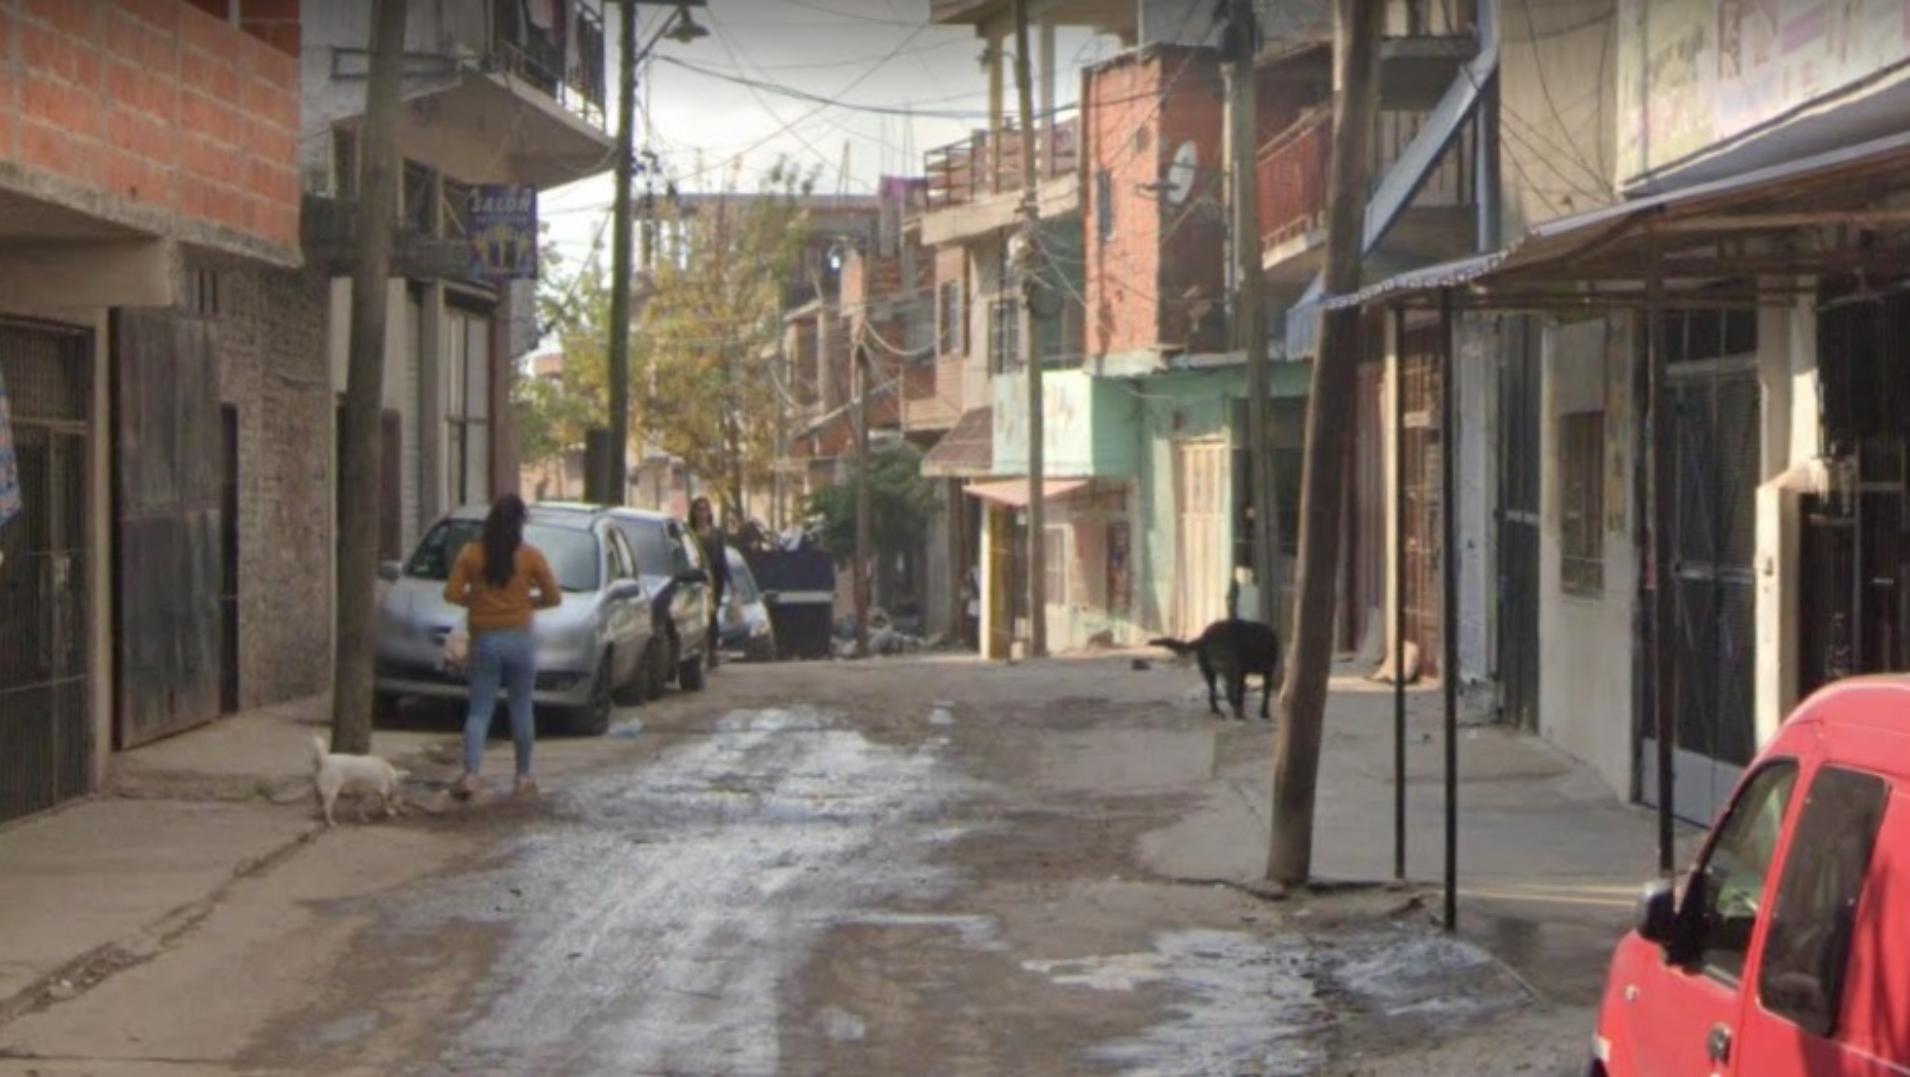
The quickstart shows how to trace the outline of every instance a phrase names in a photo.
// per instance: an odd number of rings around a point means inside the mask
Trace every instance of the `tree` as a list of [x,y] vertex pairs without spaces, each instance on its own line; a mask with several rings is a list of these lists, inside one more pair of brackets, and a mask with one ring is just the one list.
[[363,137],[360,194],[355,223],[357,252],[351,283],[351,323],[344,413],[336,602],[332,747],[336,752],[369,753],[374,699],[373,617],[380,523],[379,486],[381,447],[380,427],[388,282],[396,201],[397,129],[406,15],[406,0],[381,0],[374,8]]
[[784,288],[809,229],[799,196],[809,191],[812,180],[781,164],[767,172],[757,195],[703,201],[694,213],[676,212],[664,227],[679,240],[657,260],[653,294],[644,310],[639,332],[653,374],[638,396],[643,429],[660,448],[683,459],[692,472],[708,480],[733,519],[743,517],[747,489],[768,484],[778,452],[777,423],[784,406],[778,375]]
[[[920,475],[921,453],[903,441],[886,445],[870,453],[869,482],[872,551],[878,558],[889,559],[919,551],[926,537],[934,502],[932,486]],[[811,496],[810,513],[820,519],[820,545],[841,560],[851,560],[855,546],[856,510],[856,481],[850,481],[821,489]]]

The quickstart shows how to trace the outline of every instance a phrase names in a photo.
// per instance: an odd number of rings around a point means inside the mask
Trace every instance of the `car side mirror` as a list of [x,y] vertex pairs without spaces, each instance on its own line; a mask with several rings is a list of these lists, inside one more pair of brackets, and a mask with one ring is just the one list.
[[391,582],[396,582],[401,578],[402,568],[400,561],[391,560],[381,562],[378,568],[378,575],[380,579]]
[[1670,951],[1677,941],[1678,929],[1677,905],[1675,887],[1671,880],[1658,879],[1647,884],[1638,902],[1636,929],[1641,937]]
[[612,583],[608,590],[609,597],[620,600],[642,597],[643,591],[641,583],[635,580],[627,579],[621,579]]
[[690,568],[679,572],[674,576],[674,581],[679,584],[686,585],[703,584],[708,582],[708,576],[701,570]]

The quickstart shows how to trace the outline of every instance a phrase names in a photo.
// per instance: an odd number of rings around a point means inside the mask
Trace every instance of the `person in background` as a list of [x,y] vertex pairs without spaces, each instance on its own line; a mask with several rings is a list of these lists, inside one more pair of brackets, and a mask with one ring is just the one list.
[[970,565],[965,578],[965,625],[968,647],[980,651],[979,631],[981,610],[981,592],[978,566]]
[[466,609],[470,639],[469,706],[464,732],[464,772],[452,790],[454,795],[463,800],[473,795],[500,687],[507,689],[516,766],[515,793],[529,797],[537,792],[531,769],[534,734],[532,699],[534,693],[536,645],[531,629],[535,611],[559,606],[563,597],[546,557],[537,548],[522,541],[527,508],[519,496],[509,493],[496,500],[483,525],[480,541],[467,544],[456,558],[444,591],[445,601]]
[[708,642],[708,662],[712,669],[718,664],[720,629],[720,612],[730,587],[726,538],[716,523],[711,503],[707,497],[698,497],[691,503],[689,525],[703,549],[710,578],[712,596]]

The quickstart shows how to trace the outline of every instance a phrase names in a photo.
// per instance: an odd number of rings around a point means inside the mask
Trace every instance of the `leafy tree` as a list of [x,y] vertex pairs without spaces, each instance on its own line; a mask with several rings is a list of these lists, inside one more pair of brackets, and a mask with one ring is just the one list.
[[[872,555],[886,559],[917,553],[926,538],[934,497],[930,484],[920,475],[921,453],[904,441],[870,449],[870,506]],[[819,490],[811,496],[810,513],[821,520],[820,544],[839,560],[849,560],[855,551],[856,475],[853,469],[849,481]]]

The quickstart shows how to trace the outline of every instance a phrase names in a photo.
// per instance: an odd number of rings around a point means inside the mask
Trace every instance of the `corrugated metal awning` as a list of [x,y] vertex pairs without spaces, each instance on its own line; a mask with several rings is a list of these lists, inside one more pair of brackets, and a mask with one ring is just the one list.
[[[1031,481],[1024,478],[968,484],[964,492],[976,498],[1012,508],[1020,508],[1028,503],[1031,493]],[[1064,479],[1060,480],[1044,480],[1042,487],[1046,499],[1051,501],[1065,498],[1087,487],[1091,480],[1085,479]]]
[[[1792,277],[1859,268],[1857,260],[1882,255],[1904,259],[1902,247],[1826,252],[1797,248],[1729,260],[1708,255],[1720,240],[1753,238],[1842,223],[1910,223],[1902,209],[1873,208],[1890,186],[1903,186],[1910,163],[1910,133],[1903,133],[1719,180],[1541,223],[1501,250],[1401,273],[1355,292],[1317,303],[1319,311],[1384,303],[1424,301],[1445,288],[1464,289],[1464,305],[1515,308],[1550,298],[1582,301],[1589,307],[1642,300],[1644,281],[1656,272],[1668,281],[1711,281],[1733,277]],[[1695,257],[1686,253],[1696,247],[1706,253]]]
[[924,455],[920,469],[923,476],[943,478],[971,478],[991,475],[993,466],[993,437],[992,406],[966,410],[954,426]]

